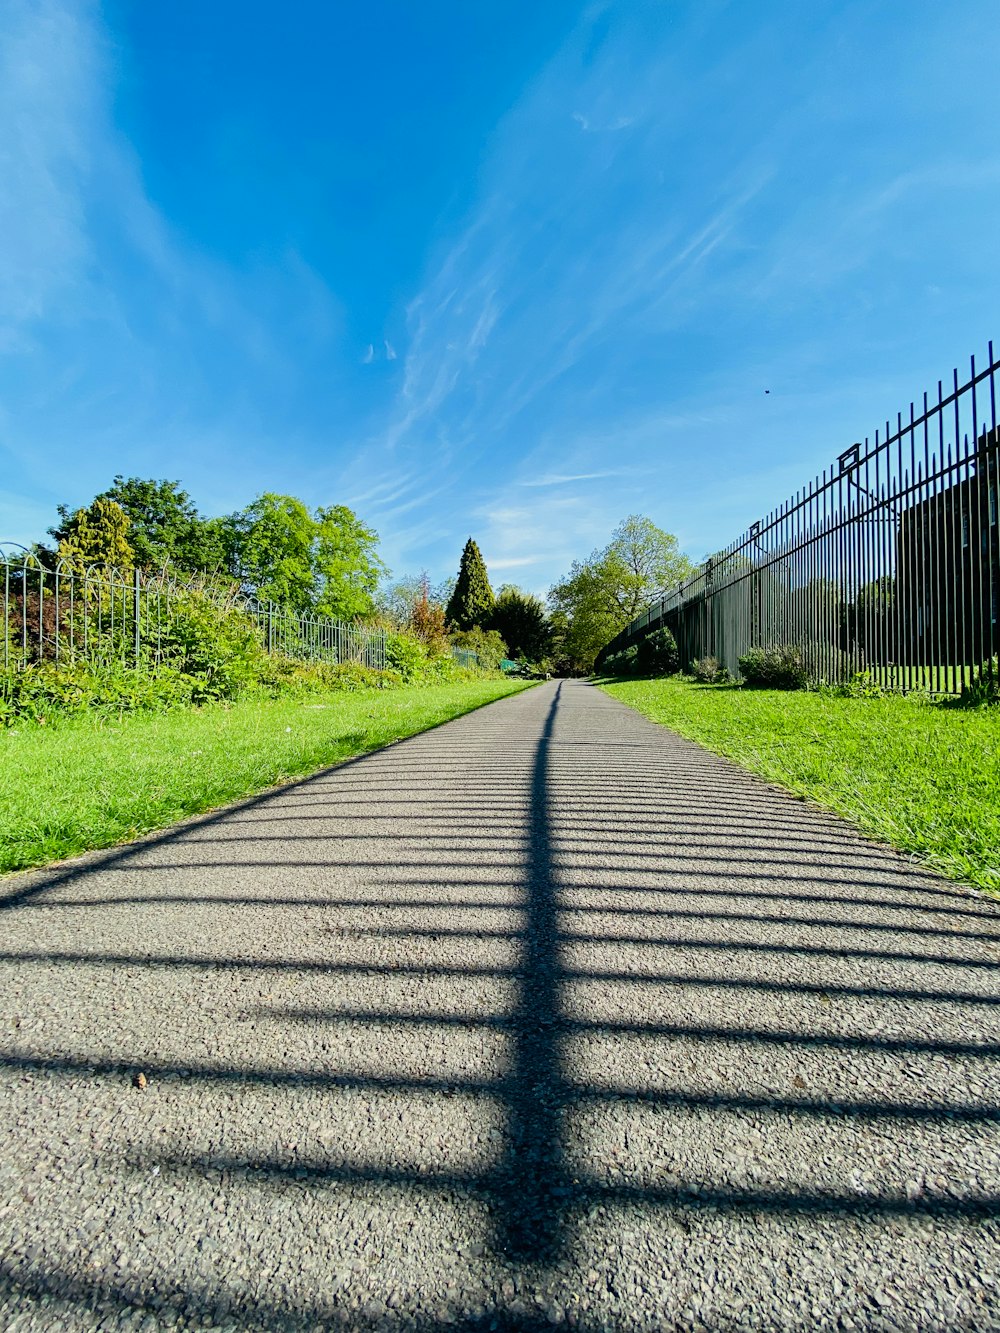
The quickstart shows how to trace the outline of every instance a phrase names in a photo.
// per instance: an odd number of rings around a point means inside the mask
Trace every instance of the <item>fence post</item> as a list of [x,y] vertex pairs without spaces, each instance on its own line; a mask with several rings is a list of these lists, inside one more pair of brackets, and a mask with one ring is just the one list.
[[272,601],[268,601],[267,626],[267,647],[269,653],[273,653],[273,619],[274,605]]
[[140,571],[137,566],[133,571],[133,603],[134,625],[134,661],[137,669],[140,663],[141,645],[140,623],[141,605],[141,578]]

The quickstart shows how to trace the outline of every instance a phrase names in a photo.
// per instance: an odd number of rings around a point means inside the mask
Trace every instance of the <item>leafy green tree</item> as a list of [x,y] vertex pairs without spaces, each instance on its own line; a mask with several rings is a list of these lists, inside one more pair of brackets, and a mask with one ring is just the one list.
[[633,515],[620,522],[607,546],[592,553],[586,560],[574,562],[568,575],[550,589],[549,602],[552,613],[563,617],[566,626],[562,650],[580,670],[590,670],[599,650],[620,632],[643,608],[692,572],[692,564],[679,550],[676,537],[664,531],[647,518]]
[[446,608],[446,618],[449,624],[462,631],[489,624],[496,602],[490,584],[485,563],[476,542],[470,537],[463,550],[456,586]]
[[271,601],[299,612],[313,612],[350,620],[370,617],[374,612],[374,593],[385,568],[376,553],[378,535],[345,506],[321,507],[312,512],[296,497],[267,492],[227,520],[230,572],[263,601]]
[[81,508],[70,516],[63,506],[59,508],[63,522],[59,529],[53,530],[52,535],[59,534],[58,557],[77,570],[99,564],[126,570],[134,566],[134,554],[128,538],[129,518],[119,505],[107,499],[96,498],[87,509]]
[[263,601],[271,601],[299,612],[309,611],[314,606],[318,591],[313,556],[317,524],[304,503],[295,497],[266,492],[229,518],[230,571],[249,590]]
[[489,627],[497,631],[506,643],[508,651],[512,657],[533,662],[537,662],[546,657],[550,649],[551,633],[544,603],[539,598],[512,585],[504,585],[498,594]]
[[108,489],[96,498],[116,502],[130,518],[129,534],[137,565],[146,569],[161,569],[167,566],[190,572],[207,572],[224,568],[227,555],[226,530],[223,519],[207,519],[199,515],[189,495],[177,481],[145,479],[117,475]]
[[345,620],[369,619],[375,614],[375,595],[380,578],[388,571],[377,554],[378,533],[362,522],[348,506],[335,505],[315,510],[316,533],[313,565],[319,591],[314,604],[315,612]]

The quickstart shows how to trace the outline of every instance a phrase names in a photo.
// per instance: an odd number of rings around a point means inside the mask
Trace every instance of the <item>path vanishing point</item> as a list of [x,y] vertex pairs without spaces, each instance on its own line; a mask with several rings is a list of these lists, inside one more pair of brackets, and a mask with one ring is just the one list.
[[916,870],[903,858],[644,719],[585,682],[550,682],[392,747],[130,847],[0,883],[0,1329],[314,1329],[851,1330],[1000,1330],[1000,910],[982,895]]

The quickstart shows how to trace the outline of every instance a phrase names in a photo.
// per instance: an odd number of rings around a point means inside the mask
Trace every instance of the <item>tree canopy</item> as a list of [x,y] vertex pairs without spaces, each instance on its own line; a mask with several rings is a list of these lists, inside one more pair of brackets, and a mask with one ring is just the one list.
[[512,657],[537,663],[547,656],[550,648],[551,634],[545,607],[541,599],[512,585],[504,585],[498,594],[489,627],[498,632],[507,646],[507,650]]
[[261,600],[272,601],[300,612],[311,612],[351,620],[371,616],[375,611],[374,594],[385,567],[376,553],[379,536],[345,505],[320,507],[313,511],[295,497],[266,492],[227,520],[230,572]]
[[375,596],[379,580],[388,572],[377,554],[378,534],[345,505],[320,506],[313,510],[294,496],[266,492],[238,512],[219,518],[202,517],[179,482],[120,476],[86,508],[71,512],[66,505],[58,506],[59,524],[48,530],[57,543],[57,551],[38,546],[39,558],[52,565],[59,556],[79,566],[100,563],[151,570],[170,569],[186,573],[218,573],[238,581],[246,592],[298,612],[310,612],[345,620],[367,619],[375,614]]
[[579,669],[590,670],[599,651],[642,610],[692,571],[691,562],[679,551],[677,539],[643,516],[631,515],[617,526],[608,545],[592,553],[586,560],[574,562],[568,575],[550,589],[549,602],[554,616],[566,627],[562,649]]
[[145,479],[117,475],[109,488],[96,498],[116,502],[130,519],[129,536],[137,565],[146,569],[161,569],[167,566],[186,572],[210,572],[225,568],[227,555],[226,520],[205,518],[198,513],[189,495],[177,481]]
[[70,515],[64,506],[60,506],[61,525],[51,533],[59,538],[58,557],[74,568],[81,569],[97,564],[101,564],[124,570],[133,567],[135,563],[133,549],[129,540],[129,519],[121,507],[113,501],[98,496],[86,510],[82,508]]
[[495,602],[485,563],[476,542],[470,536],[463,550],[456,586],[446,608],[446,618],[449,624],[460,630],[469,630],[475,626],[486,627],[494,610]]

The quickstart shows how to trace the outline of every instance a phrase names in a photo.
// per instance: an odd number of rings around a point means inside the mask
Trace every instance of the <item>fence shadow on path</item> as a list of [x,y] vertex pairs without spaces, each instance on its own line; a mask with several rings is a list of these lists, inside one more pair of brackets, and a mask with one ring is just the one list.
[[[18,1027],[0,1059],[0,1075],[14,1087],[43,1086],[52,1104],[107,1104],[141,1066],[157,1111],[148,1126],[130,1120],[101,1163],[127,1197],[152,1173],[195,1204],[211,1196],[296,1203],[277,1270],[294,1269],[299,1235],[341,1195],[381,1216],[388,1197],[418,1230],[428,1226],[423,1201],[463,1220],[467,1236],[440,1316],[404,1296],[391,1307],[353,1276],[336,1297],[321,1283],[236,1290],[224,1262],[215,1280],[204,1279],[186,1240],[133,1277],[91,1271],[80,1238],[13,1249],[0,1271],[0,1293],[119,1309],[157,1305],[203,1319],[223,1313],[281,1328],[321,1320],[333,1327],[547,1327],[556,1316],[595,1329],[608,1317],[587,1279],[604,1260],[587,1247],[587,1227],[637,1215],[652,1236],[697,1233],[702,1219],[726,1218],[747,1237],[776,1220],[913,1226],[997,1225],[1000,1181],[982,1168],[1000,1116],[1000,914],[980,898],[910,873],[900,860],[696,750],[661,752],[631,715],[598,713],[595,737],[577,737],[563,715],[587,687],[557,685],[531,744],[506,735],[504,710],[362,759],[166,835],[65,870],[14,881],[0,911],[10,928],[0,949],[0,975],[21,978],[23,1006],[67,976],[113,1024],[122,1049],[110,1054],[96,1022],[74,1039]],[[201,1051],[152,1039],[144,1018],[113,1015],[117,982],[189,1006],[192,986],[240,1006],[203,1021]],[[869,1128],[910,1141],[916,1154],[975,1158],[976,1181],[908,1179],[908,1149],[894,1178],[857,1181],[851,1166]],[[381,1154],[350,1132],[372,1108],[408,1109],[441,1132],[431,1150],[411,1151],[405,1123]],[[252,1127],[184,1134],[153,1099],[161,1092],[192,1114],[213,1106],[250,1108]],[[299,948],[255,946],[243,923],[277,923],[282,912],[301,932]],[[819,1141],[834,1145],[824,1177],[784,1164]],[[247,1031],[282,1034],[283,1055],[265,1055]],[[308,1137],[309,1116],[344,1125],[335,1137]],[[246,1240],[243,1263],[263,1262],[255,1241]],[[369,1233],[370,1252],[396,1241]],[[596,780],[590,749],[605,754]],[[11,1150],[33,1142],[23,1127]],[[760,1142],[742,1159],[748,1133]]]

